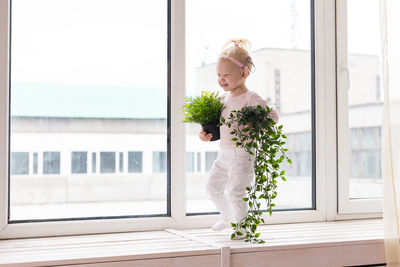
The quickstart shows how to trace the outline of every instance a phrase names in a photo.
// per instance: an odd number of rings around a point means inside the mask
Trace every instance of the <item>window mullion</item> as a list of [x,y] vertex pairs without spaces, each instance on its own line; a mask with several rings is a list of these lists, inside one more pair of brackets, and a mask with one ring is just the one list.
[[338,130],[338,147],[340,155],[338,158],[338,212],[343,213],[348,202],[349,198],[349,174],[350,167],[349,152],[349,135],[348,127],[349,123],[348,118],[348,95],[349,85],[348,61],[347,56],[348,52],[347,45],[347,0],[337,0],[337,48],[337,94],[338,118],[337,122]]
[[336,99],[336,81],[335,68],[336,64],[335,51],[335,0],[327,1],[315,1],[315,85],[316,141],[316,208],[323,217],[329,220],[335,217],[337,213],[336,196],[337,192],[336,171],[336,102],[331,100]]
[[8,118],[8,110],[9,112],[8,104],[9,96],[8,92],[9,78],[9,52],[9,24],[10,18],[9,5],[9,1],[1,1],[0,4],[0,73],[0,160],[0,232],[7,226],[8,222],[8,151],[9,147],[8,142],[8,125],[9,127]]
[[182,120],[181,107],[183,106],[185,97],[185,0],[171,0],[171,6],[170,14],[171,20],[171,29],[170,33],[171,47],[171,104],[171,187],[171,215],[174,220],[179,221],[184,220],[186,215],[186,192],[185,165],[185,128]]

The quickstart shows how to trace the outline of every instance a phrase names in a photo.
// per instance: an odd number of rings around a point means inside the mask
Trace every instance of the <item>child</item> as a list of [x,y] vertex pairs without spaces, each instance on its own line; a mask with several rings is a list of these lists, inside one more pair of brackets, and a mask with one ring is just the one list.
[[[209,174],[208,178],[206,191],[211,200],[213,201],[221,215],[222,220],[213,225],[212,229],[216,231],[222,230],[230,226],[230,222],[238,222],[247,215],[247,203],[242,200],[246,195],[246,187],[251,185],[254,175],[254,171],[253,166],[254,158],[242,148],[237,148],[235,142],[230,139],[234,137],[229,133],[233,130],[224,125],[220,129],[220,150]],[[227,43],[217,62],[217,67],[218,83],[227,93],[222,96],[222,100],[225,106],[221,115],[227,119],[232,110],[239,110],[244,107],[261,105],[264,108],[268,103],[257,94],[246,87],[245,82],[254,66],[253,62],[247,50],[249,43],[247,40],[239,39],[241,40],[232,40]],[[203,131],[198,134],[202,141],[210,141],[212,135]],[[277,113],[274,109],[269,115],[274,121],[278,121],[278,117]],[[232,42],[233,46],[229,47]]]

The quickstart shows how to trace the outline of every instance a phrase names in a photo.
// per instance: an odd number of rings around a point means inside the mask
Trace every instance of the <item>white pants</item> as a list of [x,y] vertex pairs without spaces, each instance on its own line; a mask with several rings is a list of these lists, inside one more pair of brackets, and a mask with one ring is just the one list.
[[246,195],[246,187],[251,185],[254,177],[254,169],[253,167],[254,157],[252,156],[242,148],[233,148],[231,149],[221,148],[209,174],[206,189],[208,195],[212,201],[213,201],[225,222],[238,222],[247,215],[247,203],[243,199]]

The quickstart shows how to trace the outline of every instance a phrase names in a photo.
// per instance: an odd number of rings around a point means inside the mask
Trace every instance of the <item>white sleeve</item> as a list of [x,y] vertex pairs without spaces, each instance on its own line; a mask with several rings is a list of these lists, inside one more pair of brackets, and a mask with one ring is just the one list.
[[[270,107],[272,107],[267,101],[262,98],[257,94],[254,94],[251,98],[249,102],[249,106],[254,106],[261,105],[264,109],[267,104]],[[274,120],[276,122],[278,122],[279,121],[279,117],[278,113],[276,109],[273,109],[269,115],[268,116]]]
[[268,105],[267,101],[262,98],[257,94],[256,93],[252,95],[249,102],[249,106],[255,106],[259,105],[264,108],[265,108],[266,105]]

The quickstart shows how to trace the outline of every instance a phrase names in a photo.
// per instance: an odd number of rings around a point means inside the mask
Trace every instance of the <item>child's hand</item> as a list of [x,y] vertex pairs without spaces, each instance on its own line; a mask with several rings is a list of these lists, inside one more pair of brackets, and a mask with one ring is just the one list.
[[205,131],[201,131],[199,134],[199,138],[203,141],[205,142],[209,142],[211,140],[212,136],[212,134],[211,133],[207,134]]

